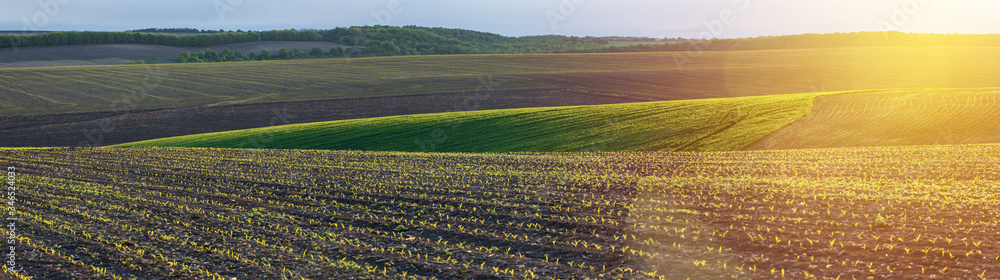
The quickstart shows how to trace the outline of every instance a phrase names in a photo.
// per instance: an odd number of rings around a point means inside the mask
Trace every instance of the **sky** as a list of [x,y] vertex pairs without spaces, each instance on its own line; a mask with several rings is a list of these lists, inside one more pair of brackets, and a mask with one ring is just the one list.
[[514,36],[555,34],[577,36],[632,36],[696,38],[700,37],[727,38],[794,34],[892,30],[908,32],[955,33],[1000,33],[1000,18],[992,14],[1000,10],[1000,1],[992,0],[544,0],[286,0],[279,1],[246,0],[4,0],[0,6],[0,30],[72,30],[115,31],[156,27],[177,27],[215,30],[327,29],[338,27],[381,24],[394,26],[411,25],[470,29]]

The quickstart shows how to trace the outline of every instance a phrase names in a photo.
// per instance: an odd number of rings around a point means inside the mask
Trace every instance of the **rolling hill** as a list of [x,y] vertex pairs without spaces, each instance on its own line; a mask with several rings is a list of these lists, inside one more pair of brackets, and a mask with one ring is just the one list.
[[[996,264],[1000,259],[1000,141],[1000,47],[870,47],[748,51],[582,54],[421,56],[194,64],[63,67],[0,69],[0,165],[5,171],[9,217],[0,232],[10,240],[9,264],[23,267],[0,272],[21,279],[679,279],[848,279],[1000,279]],[[87,146],[7,149],[7,145]],[[107,147],[125,139],[142,140]]]
[[848,48],[718,52],[705,52],[688,60],[685,52],[582,54],[482,55],[417,56],[194,64],[96,66],[17,69],[0,69],[0,97],[5,100],[0,109],[1,116],[121,110],[125,107],[136,109],[174,108],[243,100],[258,103],[281,101],[330,99],[454,92],[470,92],[482,89],[481,79],[488,77],[492,88],[507,90],[575,88],[662,100],[731,97],[810,92],[902,88],[958,88],[1000,86],[1000,81],[994,78],[999,70],[1000,48],[957,48],[900,47],[896,48]]
[[431,94],[321,100],[293,101],[260,103],[223,102],[211,106],[142,110],[0,117],[0,147],[101,146],[174,136],[253,128],[277,125],[414,114],[516,108],[609,104],[648,101],[644,99],[567,89],[554,90],[500,90],[484,92]]
[[243,148],[365,150],[458,152],[559,152],[582,151],[705,151],[738,150],[773,131],[804,116],[812,106],[812,100],[817,96],[830,93],[809,93],[792,95],[631,103],[623,104],[514,109],[411,115],[300,124],[157,139],[124,144],[118,146],[222,147]]
[[747,149],[785,149],[878,146],[966,144],[996,143],[1000,141],[1000,88],[977,88],[973,89],[941,89],[889,92],[878,92],[823,96],[818,98],[810,114],[801,120],[779,130],[751,145]]
[[787,149],[914,145],[1000,143],[1000,113],[998,99],[1000,88],[972,88],[968,89],[912,89],[835,92],[732,98],[630,103],[625,104],[502,110],[416,115],[302,124],[167,138],[124,144],[130,146],[207,147],[307,149],[478,152],[654,151],[727,151],[747,149]]
[[[810,92],[905,88],[949,88],[998,87],[1000,48],[972,47],[871,47],[863,48],[840,48],[688,53],[682,52],[573,54],[413,56],[193,64],[131,65],[0,69],[0,146],[99,146],[165,137],[296,123],[406,114],[489,109],[751,96]],[[376,110],[383,114],[371,114],[371,106],[344,106],[365,100],[387,100],[391,99],[418,104],[422,110]],[[292,121],[275,123],[268,120],[275,111],[295,110],[309,106]],[[186,124],[212,118],[214,124],[193,127]],[[484,106],[464,106],[470,99]],[[466,97],[441,99],[442,94]],[[27,141],[18,139],[49,139],[44,141]]]

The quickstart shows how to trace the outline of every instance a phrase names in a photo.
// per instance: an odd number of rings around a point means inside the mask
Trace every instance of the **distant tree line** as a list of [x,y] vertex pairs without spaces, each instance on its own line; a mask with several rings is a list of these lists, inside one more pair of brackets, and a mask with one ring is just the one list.
[[329,29],[322,34],[324,40],[338,43],[342,45],[355,46],[361,49],[357,56],[417,55],[440,54],[520,53],[535,53],[574,50],[582,51],[599,50],[607,40],[591,37],[583,38],[553,35],[543,36],[508,37],[497,34],[467,30],[457,29],[418,27],[413,25],[400,27],[386,26],[369,26]]
[[14,34],[0,35],[0,48],[43,46],[93,44],[154,44],[170,46],[193,47],[205,47],[224,44],[243,42],[288,40],[301,41],[312,41],[323,40],[315,30],[298,31],[294,30],[281,30],[279,31],[249,32],[219,32],[207,34],[199,34],[185,35],[158,33],[132,32],[112,32],[76,31],[54,32],[31,35]]
[[626,36],[607,36],[605,37],[600,37],[610,42],[660,42],[665,40],[669,40],[671,39],[657,38],[646,37]]
[[327,51],[319,47],[314,47],[310,51],[305,52],[297,48],[290,50],[283,48],[276,53],[272,54],[267,50],[263,49],[258,53],[252,51],[246,54],[226,48],[219,52],[208,49],[197,52],[182,52],[177,59],[178,62],[183,63],[220,62],[251,61],[274,60],[299,59],[308,58],[329,58],[349,56],[353,52],[361,52],[356,48],[338,46]]
[[294,30],[274,30],[270,31],[266,31],[260,32],[260,40],[263,41],[318,41],[323,40],[322,36],[315,30],[304,30],[300,31]]
[[126,32],[134,32],[155,33],[219,33],[216,31],[200,30],[193,28],[148,28],[142,29],[129,30]]
[[670,44],[645,44],[626,46],[612,46],[602,51],[609,52],[648,52],[671,51],[717,51],[782,49],[805,48],[904,46],[921,47],[951,46],[974,47],[1000,47],[1000,34],[944,34],[922,33],[907,33],[892,31],[886,32],[868,32],[809,34],[730,39],[717,39],[689,41]]
[[217,33],[234,32],[238,33],[245,32],[255,32],[253,31],[245,31],[241,30],[231,31],[233,30],[227,31],[222,29],[218,30],[210,30],[190,28],[148,28],[142,29],[129,30],[125,32],[134,32],[157,33],[181,33],[185,34],[210,33]]

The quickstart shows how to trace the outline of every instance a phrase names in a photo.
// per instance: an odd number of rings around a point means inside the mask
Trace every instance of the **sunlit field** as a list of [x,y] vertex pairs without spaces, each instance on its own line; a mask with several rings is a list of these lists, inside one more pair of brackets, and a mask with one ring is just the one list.
[[119,146],[248,148],[408,151],[437,152],[569,152],[592,151],[721,151],[742,149],[760,138],[809,114],[814,99],[818,96],[849,93],[830,92],[735,98],[686,100],[599,105],[493,110],[398,116],[300,124],[214,133],[189,135],[128,143]]
[[1000,88],[973,88],[968,89],[930,89],[890,92],[876,92],[825,96],[817,98],[815,105],[808,116],[767,136],[748,148],[753,149],[783,149],[876,146],[956,144],[1000,143],[1000,104],[997,99],[1000,95]]
[[426,154],[377,152],[160,148],[95,148],[21,149],[0,151],[0,159],[20,167],[22,254],[37,256],[43,262],[23,276],[110,279],[177,277],[214,279],[247,278],[475,278],[479,277],[604,279],[847,278],[994,279],[1000,275],[1000,245],[997,164],[1000,145],[969,145],[711,153]]
[[[392,99],[414,106],[459,98],[418,99],[435,94],[491,92],[514,105],[535,95],[588,98],[601,105],[503,107],[508,109],[396,115],[280,125],[262,122],[254,128],[153,139],[109,147],[2,148],[0,158],[17,193],[18,227],[0,229],[0,234],[16,236],[18,259],[32,268],[8,275],[22,279],[767,279],[1000,279],[1000,142],[997,109],[999,49],[982,47],[848,47],[754,51],[566,54],[415,56],[192,64],[0,69],[0,75],[17,83],[0,83],[0,113],[8,118],[3,128],[37,128],[43,138],[49,126],[95,117],[111,119],[122,107],[144,113],[118,129],[163,127],[156,114],[186,108],[230,110],[233,104],[350,99],[409,96],[415,99]],[[265,106],[235,116],[279,113]],[[184,124],[184,113],[169,119]]]
[[965,89],[908,89],[775,95],[756,97],[649,102],[623,104],[501,110],[404,116],[312,123],[165,138],[122,144],[128,146],[306,149],[410,151],[485,152],[674,151],[718,151],[844,147],[1000,143],[1000,120],[997,88],[969,88]]
[[0,280],[655,280],[786,279],[819,280],[1000,280],[1000,27],[996,19],[1000,1],[969,0],[819,1],[639,1],[523,0],[501,1],[241,1],[4,1],[0,15],[0,169],[3,173]]

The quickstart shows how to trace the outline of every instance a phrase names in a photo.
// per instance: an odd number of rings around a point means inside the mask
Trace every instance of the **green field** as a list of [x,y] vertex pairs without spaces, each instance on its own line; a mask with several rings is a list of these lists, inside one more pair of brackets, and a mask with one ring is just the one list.
[[772,96],[650,102],[604,105],[513,109],[412,115],[300,124],[157,139],[124,144],[121,146],[220,147],[250,148],[362,150],[477,152],[515,152],[534,151],[557,152],[586,151],[706,151],[739,150],[772,132],[806,115],[812,107],[812,100],[818,96],[832,93],[808,93]]
[[488,90],[547,89],[573,89],[659,100],[732,97],[811,92],[903,88],[956,88],[1000,86],[996,76],[1000,73],[995,61],[1000,60],[1000,48],[950,47],[870,47],[749,51],[569,54],[416,56],[193,64],[97,66],[0,69],[0,116],[81,112],[202,106],[227,102],[263,102],[330,99]]
[[1000,141],[1000,88],[970,88],[966,89],[929,89],[908,91],[860,93],[818,97],[811,113],[806,117],[769,135],[747,149],[790,149],[877,146],[971,144],[996,143]]
[[967,89],[908,89],[794,94],[750,97],[649,102],[607,105],[514,109],[398,116],[302,124],[165,138],[122,144],[128,146],[204,147],[407,151],[488,152],[664,151],[718,151],[883,146],[1000,143],[1000,115],[997,88],[971,88]]

